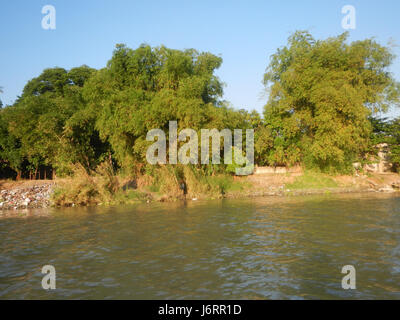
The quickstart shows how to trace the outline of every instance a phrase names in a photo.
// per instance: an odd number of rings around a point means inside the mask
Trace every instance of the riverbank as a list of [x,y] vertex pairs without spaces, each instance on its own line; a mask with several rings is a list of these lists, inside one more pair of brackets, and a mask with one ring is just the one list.
[[44,208],[51,205],[51,196],[56,186],[55,182],[50,180],[41,180],[11,181],[8,180],[4,181],[0,181],[0,209],[6,210],[9,209],[32,208]]
[[[292,174],[263,174],[244,177],[232,177],[231,181],[227,182],[224,189],[217,189],[206,192],[188,193],[183,191],[173,196],[169,195],[165,192],[155,191],[150,187],[146,186],[142,181],[121,180],[114,194],[107,194],[110,200],[106,202],[92,201],[84,202],[79,199],[79,193],[93,194],[97,191],[87,187],[87,181],[76,184],[75,180],[66,179],[58,180],[46,180],[0,181],[0,209],[41,208],[52,206],[67,206],[121,204],[128,204],[142,202],[166,202],[180,200],[190,200],[224,198],[245,198],[275,196],[279,197],[286,196],[295,196],[320,194],[374,192],[391,193],[400,191],[400,175],[393,173],[352,176],[329,176],[318,174],[300,173]],[[66,188],[73,185],[70,196],[66,196]],[[92,185],[96,183],[91,179]],[[60,201],[63,196],[64,202]]]

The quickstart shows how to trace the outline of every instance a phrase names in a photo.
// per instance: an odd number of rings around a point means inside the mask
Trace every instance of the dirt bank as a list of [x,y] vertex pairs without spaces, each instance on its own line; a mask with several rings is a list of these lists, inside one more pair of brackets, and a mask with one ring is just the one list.
[[249,186],[240,192],[229,192],[224,196],[233,198],[246,197],[269,196],[300,195],[334,193],[348,193],[371,192],[384,192],[391,193],[400,191],[400,175],[395,173],[387,173],[379,174],[377,173],[365,175],[355,175],[325,176],[326,179],[332,180],[334,186],[324,185],[315,186],[311,185],[309,187],[306,182],[302,187],[296,187],[296,182],[299,178],[304,177],[303,173],[294,173],[290,174],[260,174],[239,178],[249,183]]

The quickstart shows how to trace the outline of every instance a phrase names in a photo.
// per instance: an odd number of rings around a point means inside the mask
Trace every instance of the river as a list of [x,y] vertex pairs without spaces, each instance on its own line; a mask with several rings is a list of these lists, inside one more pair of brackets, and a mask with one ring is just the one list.
[[[2,213],[0,220],[0,299],[400,299],[400,197],[395,195],[361,194],[291,197],[270,197],[238,200],[234,199],[142,204],[136,206],[48,209]],[[56,271],[56,290],[44,290],[41,285],[43,275],[40,268],[45,265],[53,265]],[[353,265],[356,271],[356,290],[343,290],[341,268],[346,265]]]

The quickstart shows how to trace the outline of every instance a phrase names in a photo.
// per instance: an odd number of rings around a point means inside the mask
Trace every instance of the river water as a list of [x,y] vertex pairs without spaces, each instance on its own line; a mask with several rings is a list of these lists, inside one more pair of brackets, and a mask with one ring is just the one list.
[[[0,299],[259,299],[400,299],[400,197],[395,195],[351,194],[276,198],[272,197],[242,200],[223,200],[144,204],[134,206],[55,209],[45,209],[33,211],[2,212],[0,219]],[[56,290],[44,290],[41,285],[43,275],[40,268],[45,265],[53,265],[56,270]],[[354,265],[356,272],[356,290],[342,289],[342,268],[346,265]]]

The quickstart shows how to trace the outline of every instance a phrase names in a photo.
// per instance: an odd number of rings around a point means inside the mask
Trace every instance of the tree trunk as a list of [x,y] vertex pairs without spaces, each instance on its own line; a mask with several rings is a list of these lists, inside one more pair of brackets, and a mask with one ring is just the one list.
[[109,152],[109,161],[111,168],[113,168],[112,157],[111,152]]

